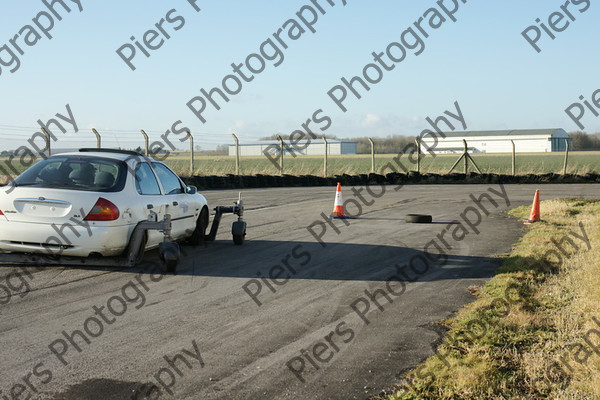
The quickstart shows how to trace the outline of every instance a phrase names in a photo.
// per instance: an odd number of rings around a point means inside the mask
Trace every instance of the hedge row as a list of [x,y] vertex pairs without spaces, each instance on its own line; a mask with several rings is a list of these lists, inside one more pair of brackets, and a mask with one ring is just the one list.
[[183,178],[187,185],[195,185],[199,189],[226,189],[249,188],[283,187],[324,186],[334,186],[339,182],[343,185],[358,186],[380,184],[398,185],[411,184],[495,184],[499,183],[514,184],[570,183],[600,183],[600,174],[573,175],[569,174],[565,175],[552,173],[539,175],[532,174],[515,176],[509,175],[471,173],[467,175],[463,174],[425,174],[411,173],[405,174],[391,173],[386,175],[372,174],[350,175],[337,175],[333,177],[321,177],[309,175],[298,176],[288,175],[278,176],[268,175],[238,176],[234,175],[220,176],[198,176]]
[[528,184],[559,183],[600,183],[600,174],[573,175],[569,174],[565,175],[552,173],[539,175],[534,174],[514,176],[510,175],[471,173],[467,175],[458,173],[441,175],[437,174],[420,174],[412,172],[407,174],[391,173],[386,175],[372,174],[350,175],[338,175],[331,177],[321,177],[310,175],[295,176],[291,175],[276,176],[270,175],[250,175],[203,176],[183,177],[184,182],[188,185],[195,185],[199,190],[280,187],[331,186],[335,186],[339,181],[342,185],[359,186],[381,184],[397,185],[412,184]]

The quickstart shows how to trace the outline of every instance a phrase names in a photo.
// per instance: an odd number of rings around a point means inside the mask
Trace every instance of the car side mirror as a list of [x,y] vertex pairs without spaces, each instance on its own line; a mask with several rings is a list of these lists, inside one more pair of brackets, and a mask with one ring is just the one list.
[[197,187],[195,186],[187,186],[186,189],[186,193],[189,194],[196,194],[197,192]]

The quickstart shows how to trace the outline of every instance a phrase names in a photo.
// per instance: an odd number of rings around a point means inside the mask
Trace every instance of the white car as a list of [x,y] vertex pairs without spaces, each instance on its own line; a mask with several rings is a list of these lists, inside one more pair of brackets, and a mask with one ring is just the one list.
[[[204,240],[209,214],[207,200],[192,186],[186,186],[178,176],[163,163],[130,151],[102,149],[81,149],[80,151],[55,155],[39,162],[28,169],[8,185],[0,188],[0,251],[84,257],[97,256],[116,256],[125,254],[137,223],[148,220],[151,213],[156,213],[159,221],[167,213],[171,215],[172,225],[171,236],[173,240],[187,240],[192,244],[197,244]],[[144,237],[146,249],[157,247],[163,240],[164,235],[159,230],[148,230]]]

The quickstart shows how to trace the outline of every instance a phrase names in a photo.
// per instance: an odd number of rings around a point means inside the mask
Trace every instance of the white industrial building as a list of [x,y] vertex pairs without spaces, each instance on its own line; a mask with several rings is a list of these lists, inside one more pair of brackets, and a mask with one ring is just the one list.
[[501,153],[512,152],[511,140],[514,141],[516,152],[522,153],[533,152],[550,152],[565,151],[566,139],[571,149],[571,140],[565,129],[556,129],[501,130],[491,131],[444,132],[445,138],[442,138],[441,134],[437,133],[435,138],[428,134],[422,137],[422,151],[426,152],[429,147],[434,153],[462,153],[464,149],[463,138],[467,141],[468,151],[476,153]]
[[[325,146],[322,139],[315,139],[310,141],[310,144],[306,145],[307,141],[303,140],[297,143],[295,148],[289,140],[284,140],[284,155],[292,154],[297,155],[324,155],[325,151]],[[240,156],[263,156],[265,151],[274,156],[278,155],[280,150],[280,144],[278,140],[260,141],[251,143],[239,144]],[[329,155],[357,154],[357,142],[352,141],[327,139],[327,150]],[[229,156],[236,156],[236,145],[229,145]]]

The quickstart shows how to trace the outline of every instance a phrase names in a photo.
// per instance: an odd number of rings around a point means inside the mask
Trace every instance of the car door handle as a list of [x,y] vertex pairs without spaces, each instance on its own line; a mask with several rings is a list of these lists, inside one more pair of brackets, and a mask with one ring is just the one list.
[[155,207],[151,204],[147,204],[147,209],[149,209],[149,210],[154,208]]
[[173,201],[172,205],[173,203],[173,206],[178,206],[178,202],[177,201]]

